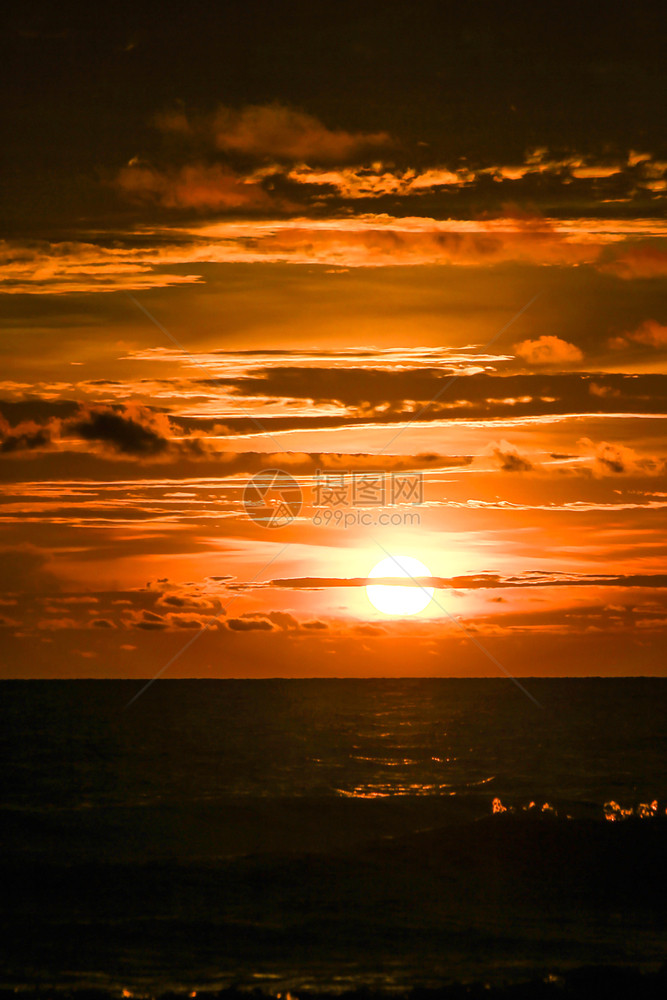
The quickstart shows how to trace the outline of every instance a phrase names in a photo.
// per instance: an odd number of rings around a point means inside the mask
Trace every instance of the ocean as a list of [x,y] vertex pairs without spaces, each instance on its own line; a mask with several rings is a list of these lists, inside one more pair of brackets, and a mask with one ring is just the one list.
[[6,989],[101,989],[133,993],[260,988],[265,992],[391,990],[469,982],[506,983],[536,976],[549,979],[586,965],[656,970],[667,957],[667,679],[528,679],[522,682],[539,706],[507,679],[159,680],[129,706],[142,681],[3,681],[2,696],[2,984]]

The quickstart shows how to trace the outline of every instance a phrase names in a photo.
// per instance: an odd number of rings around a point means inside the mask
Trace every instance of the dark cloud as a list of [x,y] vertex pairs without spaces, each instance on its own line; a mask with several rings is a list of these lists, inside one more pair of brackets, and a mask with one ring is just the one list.
[[[368,369],[275,367],[262,369],[252,376],[225,377],[207,381],[213,385],[226,385],[240,398],[301,400],[305,403],[334,405],[346,410],[345,419],[372,419],[378,422],[397,422],[416,417],[425,420],[446,417],[450,419],[555,414],[571,412],[619,412],[619,407],[641,412],[663,412],[667,404],[667,376],[661,373],[637,374],[563,372],[493,374],[482,373],[464,374],[457,372],[455,381],[443,391],[445,384],[452,379],[453,371],[445,364],[444,369],[428,368],[410,371],[388,371]],[[297,420],[309,421],[308,415],[267,421],[267,427],[279,430],[284,426],[294,426]],[[242,418],[224,419],[230,429],[244,424]],[[174,420],[194,430],[197,421],[178,418]],[[319,419],[324,427],[336,417],[320,417],[312,419],[312,426]],[[592,401],[590,387],[594,382],[599,394]]]
[[[165,590],[159,597],[156,603],[156,607],[168,609],[185,609],[189,611],[206,611],[219,613],[220,609],[219,599],[215,596],[202,593],[198,586],[185,587],[174,585],[170,585],[173,589]],[[169,581],[163,580],[157,584],[165,584]]]
[[[629,587],[662,589],[667,587],[667,574],[609,574],[589,575],[532,572],[517,576],[502,576],[498,574],[484,573],[447,578],[437,577],[426,577],[412,580],[394,577],[378,578],[355,577],[351,578],[329,577],[303,577],[276,579],[254,586],[259,589],[275,588],[282,589],[324,590],[331,588],[356,588],[374,585],[418,586],[446,590],[519,589],[527,588],[564,587]],[[250,589],[245,583],[234,589]]]
[[158,428],[155,414],[145,407],[127,407],[124,413],[115,412],[108,408],[88,408],[83,417],[72,422],[69,428],[73,433],[88,441],[101,442],[123,454],[141,456],[156,456],[164,453],[169,445],[168,440]]
[[[50,445],[52,437],[53,420],[47,420],[46,424],[41,426],[33,420],[24,420],[12,427],[0,409],[0,453],[9,454],[14,452],[29,451],[45,448]],[[6,409],[3,403],[2,410]]]
[[[471,464],[472,456],[451,456],[434,453],[414,456],[377,455],[360,453],[225,452],[205,451],[205,438],[201,444],[196,438],[192,445],[180,448],[181,441],[164,453],[159,469],[161,478],[168,480],[177,480],[191,476],[220,479],[243,475],[250,475],[268,468],[280,468],[293,475],[313,475],[318,470],[332,471],[389,472],[429,469],[465,467]],[[140,454],[121,460],[114,452],[106,454],[60,451],[40,456],[39,468],[31,469],[26,458],[12,462],[10,456],[6,456],[0,464],[0,481],[13,481],[16,477],[37,476],[41,479],[61,480],[76,479],[98,479],[113,480],[136,477],[141,460],[146,458]],[[134,518],[140,516],[136,511],[126,515]]]
[[233,631],[261,631],[294,632],[304,630],[308,632],[323,631],[329,629],[329,624],[318,619],[303,621],[299,620],[289,613],[280,611],[245,612],[237,618],[230,619],[225,622],[226,627]]
[[534,470],[533,464],[526,458],[519,454],[517,450],[503,443],[504,445],[493,447],[492,452],[500,469],[505,472],[526,472]]
[[140,629],[149,631],[154,630],[162,630],[168,628],[168,621],[162,616],[147,609],[145,609],[139,613],[132,613],[127,619],[127,624],[131,627],[135,627]]
[[161,596],[160,603],[166,606],[182,607],[186,607],[188,603],[187,599],[175,594],[169,594]]
[[275,627],[272,622],[265,617],[260,618],[242,618],[230,619],[226,622],[227,628],[233,631],[272,631]]
[[1,438],[0,443],[0,451],[5,454],[20,451],[27,451],[47,447],[51,441],[51,436],[49,430],[44,428],[36,428],[33,430],[27,430],[17,429]]
[[639,456],[635,450],[623,444],[604,441],[594,442],[587,438],[583,438],[579,443],[585,450],[592,454],[592,474],[597,477],[614,476],[655,476],[664,474],[667,468],[667,460],[657,456]]

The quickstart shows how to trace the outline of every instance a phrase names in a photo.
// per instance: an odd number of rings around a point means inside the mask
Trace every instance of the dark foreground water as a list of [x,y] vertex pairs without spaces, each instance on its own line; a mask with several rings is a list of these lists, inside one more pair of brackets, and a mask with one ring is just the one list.
[[479,980],[492,982],[558,974],[583,965],[636,966],[651,973],[667,958],[667,679],[526,680],[539,708],[507,680],[391,680],[159,681],[126,710],[141,684],[125,681],[3,682],[2,701],[2,983],[7,986],[94,986],[135,991],[258,985],[271,990],[391,988]]

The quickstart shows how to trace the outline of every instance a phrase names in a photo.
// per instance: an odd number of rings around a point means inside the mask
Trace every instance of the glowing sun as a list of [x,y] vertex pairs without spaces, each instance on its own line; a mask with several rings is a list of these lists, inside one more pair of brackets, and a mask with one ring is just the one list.
[[[414,615],[425,609],[430,603],[435,589],[412,585],[408,586],[368,585],[366,591],[369,600],[375,609],[385,614],[400,616]],[[369,578],[397,578],[401,577],[417,579],[431,576],[429,569],[421,562],[413,557],[401,556],[386,557],[376,565],[368,575]]]

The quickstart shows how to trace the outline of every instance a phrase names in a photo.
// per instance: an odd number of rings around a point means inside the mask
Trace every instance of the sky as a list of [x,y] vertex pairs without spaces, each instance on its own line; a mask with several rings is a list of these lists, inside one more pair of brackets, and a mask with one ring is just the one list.
[[[654,4],[384,2],[324,4],[227,0],[219,3],[24,4],[3,15],[0,50],[4,143],[0,257],[0,677],[21,677],[508,676],[664,674],[667,360],[667,142],[664,115],[665,13]],[[382,560],[397,571],[382,575],[383,609],[369,599],[369,576]]]

